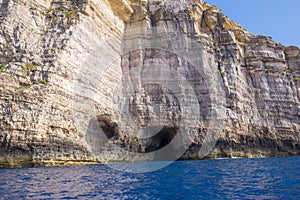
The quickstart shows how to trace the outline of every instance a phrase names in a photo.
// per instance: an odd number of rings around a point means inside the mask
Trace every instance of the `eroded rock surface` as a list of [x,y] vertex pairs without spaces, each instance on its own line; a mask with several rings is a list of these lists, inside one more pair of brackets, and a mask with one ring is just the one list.
[[[96,162],[165,159],[197,159],[205,157],[253,157],[300,154],[300,121],[299,117],[300,67],[300,50],[296,47],[286,47],[266,36],[253,35],[227,17],[218,9],[199,0],[178,1],[144,0],[76,0],[54,1],[32,0],[3,0],[0,9],[0,117],[0,165],[6,167],[12,166],[76,164]],[[138,72],[146,77],[163,77],[162,68],[174,72],[176,76],[167,84],[170,88],[151,83],[144,84],[143,79],[132,72]],[[216,145],[210,153],[201,155],[202,144],[213,134],[210,130],[218,131]],[[157,131],[157,135],[141,138],[139,132],[149,126],[151,131]],[[164,147],[168,153],[162,152],[148,153]],[[135,90],[127,91],[128,83],[133,83]],[[183,156],[177,148],[188,149]],[[149,65],[160,70],[149,71]],[[187,108],[182,104],[192,99]],[[163,110],[163,119],[156,114]],[[128,110],[121,107],[128,104]],[[156,122],[157,130],[151,123]]]

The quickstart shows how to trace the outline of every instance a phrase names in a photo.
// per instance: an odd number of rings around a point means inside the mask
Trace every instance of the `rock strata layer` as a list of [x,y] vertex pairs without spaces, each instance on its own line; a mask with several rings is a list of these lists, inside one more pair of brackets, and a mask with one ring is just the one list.
[[[9,167],[48,165],[64,165],[116,161],[131,161],[177,159],[194,159],[224,157],[260,157],[282,155],[300,155],[300,149],[300,69],[300,50],[296,47],[286,47],[268,37],[249,33],[242,27],[231,20],[217,8],[199,0],[176,1],[168,0],[71,0],[60,1],[28,0],[3,0],[0,9],[0,167]],[[162,84],[154,83],[151,77],[161,78]],[[141,137],[140,133],[144,134],[149,132],[157,134]],[[168,77],[172,71],[172,78]]]

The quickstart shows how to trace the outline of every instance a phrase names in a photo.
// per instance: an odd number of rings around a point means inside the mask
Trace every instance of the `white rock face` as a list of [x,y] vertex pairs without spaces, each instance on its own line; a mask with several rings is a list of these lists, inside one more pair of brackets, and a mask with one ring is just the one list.
[[36,0],[22,1],[4,0],[0,8],[0,118],[0,165],[4,167],[12,166],[76,164],[95,162],[145,160],[162,160],[182,158],[224,157],[239,156],[243,157],[300,154],[299,120],[299,86],[300,50],[296,47],[285,47],[268,37],[252,35],[224,15],[217,9],[199,0],[181,1],[89,0],[50,1]]

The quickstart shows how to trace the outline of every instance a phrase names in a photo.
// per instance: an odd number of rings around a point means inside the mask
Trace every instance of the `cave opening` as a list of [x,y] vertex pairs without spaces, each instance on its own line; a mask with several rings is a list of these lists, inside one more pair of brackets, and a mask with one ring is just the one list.
[[[146,149],[145,149],[147,153],[152,152],[154,153],[154,156],[153,160],[171,160],[176,159],[175,151],[176,149],[171,143],[175,136],[176,136],[178,129],[177,127],[167,127],[165,126],[155,135],[150,138],[149,141],[150,141],[147,145]],[[162,151],[158,151],[162,149],[164,150]]]
[[115,123],[110,123],[106,121],[102,120],[99,121],[100,126],[103,131],[103,132],[107,138],[108,139],[110,139],[116,136],[117,136],[117,132],[116,127],[117,127]]
[[87,142],[91,148],[91,151],[95,154],[99,154],[102,150],[102,148],[106,146],[108,142],[115,139],[118,135],[118,125],[114,122],[111,120],[101,116],[95,119],[91,119],[89,122],[88,128],[86,133],[85,138]]

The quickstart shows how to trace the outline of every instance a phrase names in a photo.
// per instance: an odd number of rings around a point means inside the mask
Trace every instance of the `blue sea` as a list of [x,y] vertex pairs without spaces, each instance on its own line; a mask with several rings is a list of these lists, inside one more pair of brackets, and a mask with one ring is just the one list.
[[[228,159],[212,160],[190,161],[177,161],[165,168],[149,173],[136,174],[118,171],[106,165],[91,165],[75,167],[48,167],[13,169],[0,169],[0,199],[173,199],[171,200],[180,199],[300,199],[300,157],[276,157],[278,158],[256,159]],[[145,167],[149,164],[155,165],[160,163],[139,163]]]

